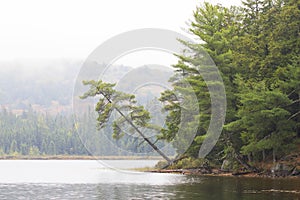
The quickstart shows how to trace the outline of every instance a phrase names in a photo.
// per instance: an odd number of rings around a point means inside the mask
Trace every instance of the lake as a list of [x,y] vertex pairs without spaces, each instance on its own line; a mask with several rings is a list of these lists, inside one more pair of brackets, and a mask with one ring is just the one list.
[[275,200],[290,199],[300,199],[300,178],[286,179],[222,177],[200,177],[171,174],[147,173],[128,171],[128,169],[154,166],[157,161],[153,160],[112,160],[106,161],[84,160],[0,160],[0,199],[72,199],[86,199],[90,200],[97,199],[128,199],[132,200],[136,199],[234,199],[251,199],[260,200],[271,199]]

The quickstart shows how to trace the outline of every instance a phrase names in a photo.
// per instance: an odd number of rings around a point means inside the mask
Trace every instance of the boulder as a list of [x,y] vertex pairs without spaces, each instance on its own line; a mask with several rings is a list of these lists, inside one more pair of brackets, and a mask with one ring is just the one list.
[[296,168],[298,167],[294,167],[294,168],[291,173],[290,176],[300,176],[300,170],[298,169]]
[[233,167],[232,161],[231,163],[229,160],[225,159],[223,162],[221,167],[221,171],[231,171]]
[[294,167],[287,165],[283,163],[276,163],[276,165],[275,163],[271,169],[271,171],[274,176],[278,176],[283,177],[291,175],[292,171],[293,171]]

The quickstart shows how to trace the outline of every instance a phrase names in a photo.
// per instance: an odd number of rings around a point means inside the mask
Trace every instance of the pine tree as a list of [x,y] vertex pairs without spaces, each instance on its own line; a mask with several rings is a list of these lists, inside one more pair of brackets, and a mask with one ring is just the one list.
[[84,99],[90,97],[100,97],[97,103],[95,110],[98,114],[97,121],[98,128],[101,129],[106,127],[112,114],[114,110],[117,111],[118,116],[113,120],[112,127],[113,131],[112,135],[115,139],[119,139],[125,135],[123,129],[124,131],[125,126],[129,126],[131,130],[132,134],[135,134],[139,136],[146,142],[159,154],[170,164],[174,162],[163,153],[142,131],[141,133],[141,128],[154,129],[156,128],[149,123],[150,117],[150,113],[145,110],[143,106],[137,106],[136,103],[135,96],[131,94],[127,94],[119,91],[114,90],[115,84],[106,83],[101,80],[97,81],[91,80],[93,81],[84,81],[83,84],[90,86],[89,90],[80,98]]

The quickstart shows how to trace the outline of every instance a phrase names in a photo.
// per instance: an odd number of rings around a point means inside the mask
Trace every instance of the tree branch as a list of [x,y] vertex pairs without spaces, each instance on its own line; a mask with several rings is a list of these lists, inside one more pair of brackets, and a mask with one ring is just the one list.
[[[157,152],[167,161],[169,165],[173,163],[173,161],[161,151],[160,150],[157,146],[150,141],[138,128],[138,127],[134,125],[132,121],[126,116],[125,116],[119,108],[115,107],[114,108],[119,114],[131,125],[144,140]],[[107,100],[108,102],[112,103],[111,99],[101,91],[100,90],[100,94],[104,96]]]

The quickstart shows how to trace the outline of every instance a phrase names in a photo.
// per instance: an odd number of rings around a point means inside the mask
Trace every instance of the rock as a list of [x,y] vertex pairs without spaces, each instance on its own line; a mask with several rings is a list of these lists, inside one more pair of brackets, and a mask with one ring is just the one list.
[[289,176],[293,170],[294,168],[283,163],[276,163],[271,169],[271,171],[274,176],[278,176],[282,177]]
[[221,169],[221,171],[228,171],[232,170],[232,163],[228,160],[225,159],[222,164]]
[[200,168],[200,173],[203,174],[211,174],[212,172],[212,170],[211,169],[203,168],[201,170]]
[[300,176],[300,170],[297,169],[297,167],[293,167],[295,168],[293,169],[291,174],[289,175],[292,176]]
[[283,163],[277,163],[270,169],[275,172],[278,171],[290,171],[294,168],[290,166]]

